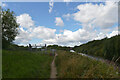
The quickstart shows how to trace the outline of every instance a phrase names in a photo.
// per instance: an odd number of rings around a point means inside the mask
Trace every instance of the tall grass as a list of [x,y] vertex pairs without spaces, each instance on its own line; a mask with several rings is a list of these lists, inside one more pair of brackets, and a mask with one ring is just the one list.
[[114,68],[114,66],[98,61],[93,60],[86,57],[80,55],[76,53],[71,53],[63,51],[58,51],[58,55],[56,59],[56,64],[58,72],[58,77],[61,78],[116,78],[120,77],[120,73],[119,75],[118,70]]
[[2,55],[3,55],[2,58],[3,59],[2,66],[2,72],[3,78],[49,78],[50,76],[50,65],[52,62],[53,56],[45,55],[46,54],[41,54],[41,52],[37,52],[21,51],[13,51],[3,50]]

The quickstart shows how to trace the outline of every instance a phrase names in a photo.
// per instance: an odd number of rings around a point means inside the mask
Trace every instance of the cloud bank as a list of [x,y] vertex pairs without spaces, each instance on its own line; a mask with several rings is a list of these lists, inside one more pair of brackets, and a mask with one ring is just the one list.
[[[71,19],[81,24],[82,28],[77,29],[79,30],[73,31],[68,30],[64,29],[61,33],[56,34],[56,29],[46,28],[48,27],[42,26],[35,26],[34,22],[29,14],[22,14],[19,16],[17,16],[17,21],[20,25],[19,32],[20,33],[16,38],[15,42],[20,44],[21,43],[28,44],[33,38],[42,39],[41,43],[44,44],[56,44],[66,46],[73,46],[82,44],[92,40],[96,40],[101,39],[107,37],[109,38],[118,34],[118,30],[117,27],[119,26],[114,26],[117,22],[118,17],[117,10],[117,3],[111,2],[106,2],[105,4],[101,3],[102,4],[95,4],[91,3],[81,4],[77,6],[78,11],[74,13],[70,14],[71,13],[65,14],[62,17],[66,19],[66,20],[70,20]],[[64,26],[64,23],[61,17],[55,17],[55,25],[60,27]],[[53,6],[53,2],[49,3],[50,7],[51,7],[49,12],[51,13]]]

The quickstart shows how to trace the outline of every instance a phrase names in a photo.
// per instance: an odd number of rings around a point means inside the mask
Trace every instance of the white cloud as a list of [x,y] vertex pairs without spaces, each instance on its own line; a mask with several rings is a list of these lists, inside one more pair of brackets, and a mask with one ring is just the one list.
[[107,34],[107,37],[110,38],[116,35],[118,35],[118,31],[113,31],[109,34]]
[[54,38],[56,30],[56,29],[47,28],[42,26],[37,26],[39,27],[35,27],[25,30],[21,27],[18,29],[19,33],[19,34],[20,35],[16,36],[15,41],[15,43],[19,44],[23,43],[21,44],[27,44],[34,38],[39,39],[43,39],[43,40],[47,39],[51,39]]
[[80,29],[78,30],[74,32],[73,32],[69,30],[65,30],[64,29],[63,34],[56,34],[54,38],[49,39],[45,39],[41,42],[44,43],[45,45],[45,43],[49,45],[54,44],[60,45],[63,46],[69,46],[73,47],[73,46],[77,45],[77,46],[87,42],[90,41],[94,40],[98,40],[102,39],[106,37],[111,38],[113,36],[118,35],[118,31],[112,31],[111,33],[107,34],[101,33],[103,32],[98,33],[97,31],[92,31],[94,32],[87,31],[84,29]]
[[118,30],[114,29],[112,32],[108,33],[101,32],[97,34],[97,37],[95,37],[95,40],[99,40],[105,38],[105,37],[110,38],[114,36],[118,35]]
[[32,38],[30,36],[29,32],[24,30],[23,28],[19,28],[18,31],[19,31],[19,35],[15,37],[15,43],[20,44],[28,44],[29,42]]
[[[63,15],[62,17],[67,19],[68,21],[71,17],[72,18],[76,21],[77,21],[81,24],[82,28],[79,29],[73,32],[74,31],[66,30],[60,30],[60,33],[58,34],[54,33],[56,32],[56,29],[47,28],[42,26],[35,27],[34,22],[29,14],[23,14],[17,17],[17,22],[20,23],[21,28],[20,29],[20,35],[17,36],[16,39],[17,42],[26,43],[27,43],[33,38],[43,39],[42,40],[41,44],[56,44],[64,46],[73,46],[82,44],[95,39],[96,40],[101,39],[105,37],[107,37],[109,38],[113,36],[118,34],[118,32],[116,26],[114,30],[113,26],[115,22],[116,24],[117,20],[117,4],[115,3],[110,2],[106,2],[104,6],[104,4],[91,4],[93,3],[82,4],[76,7],[79,11],[75,12],[77,13]],[[64,26],[64,23],[61,17],[56,17],[55,20],[56,26]],[[53,5],[52,1],[50,4],[49,2],[50,7],[50,11],[48,12],[52,12]],[[24,28],[27,28],[27,30],[22,29]]]
[[31,16],[29,14],[24,13],[24,14],[19,15],[21,16],[17,16],[17,23],[21,25],[20,26],[24,27],[25,28],[31,28],[29,27],[34,26],[34,21],[33,21]]
[[[80,22],[80,23],[82,27],[83,28],[78,30],[74,32],[72,32],[68,31],[67,34],[72,34],[68,37],[69,36],[65,36],[65,37],[63,40],[69,43],[69,41],[67,41],[67,39],[72,40],[74,42],[79,41],[81,43],[88,42],[86,41],[101,39],[106,37],[110,38],[110,37],[115,35],[117,34],[116,27],[113,28],[113,25],[118,22],[117,18],[118,20],[117,16],[118,18],[117,11],[117,3],[111,2],[106,2],[104,6],[104,4],[94,4],[90,3],[78,5],[77,8],[80,11],[75,12],[77,13],[63,15],[63,17],[67,19],[68,21],[71,16],[74,20]],[[65,35],[65,33],[63,34]],[[78,34],[79,32],[79,36]]]
[[95,40],[99,40],[104,38],[107,37],[104,33],[100,32],[101,33],[97,34],[97,38],[96,36]]
[[63,21],[60,17],[56,17],[55,20],[56,26],[64,26],[64,22]]
[[33,30],[31,34],[34,38],[35,37],[42,39],[49,39],[54,38],[56,30],[56,29],[47,28],[42,26],[37,26],[39,27],[35,27]]
[[[31,16],[28,15],[30,14],[22,14],[19,16],[17,16],[17,21],[20,25],[19,29],[18,27],[19,34],[20,35],[16,36],[15,41],[15,43],[19,44],[23,43],[21,44],[28,44],[33,38],[44,39],[49,39],[54,38],[56,30],[56,29],[47,28],[42,26],[35,27],[34,22],[31,17]],[[24,29],[25,28],[27,29]]]
[[81,22],[83,25],[88,25],[89,23],[93,25],[91,26],[100,27],[102,29],[106,29],[112,27],[115,23],[116,21],[117,23],[117,16],[118,18],[117,13],[117,3],[113,2],[106,2],[104,6],[104,4],[98,4],[100,5],[96,4],[89,3],[85,4],[82,4],[78,6],[77,7],[77,8],[79,11],[73,14],[74,18],[74,20]]
[[68,46],[79,45],[87,41],[93,40],[96,35],[96,33],[95,32],[91,33],[90,32],[83,29],[80,29],[78,30],[74,32],[73,32],[69,30],[65,30],[64,29],[63,34],[56,34],[55,38],[51,39],[47,39],[43,40],[44,43],[51,44],[55,44]]
[[49,3],[49,13],[51,13],[53,8],[54,4],[53,0],[51,0]]
[[71,13],[70,15],[69,13],[62,16],[62,17],[67,19],[65,20],[69,20],[71,17]]
[[72,2],[74,0],[62,0],[65,2]]

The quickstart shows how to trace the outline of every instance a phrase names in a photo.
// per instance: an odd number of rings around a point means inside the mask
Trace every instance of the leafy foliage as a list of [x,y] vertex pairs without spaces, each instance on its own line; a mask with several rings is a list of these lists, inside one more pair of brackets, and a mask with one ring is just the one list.
[[2,10],[2,16],[1,14],[2,22],[2,47],[4,48],[8,47],[9,44],[12,43],[13,39],[14,40],[18,33],[17,29],[19,26],[16,21],[16,18],[14,12],[9,10],[9,9],[5,10]]
[[120,35],[116,35],[118,36],[115,36],[111,38],[105,38],[101,40],[97,40],[91,41],[85,44],[79,46],[75,46],[74,49],[76,52],[79,52],[91,55],[99,57],[102,57],[109,60],[116,61],[116,59],[118,63],[120,63],[120,59],[118,60],[117,60],[120,56],[120,44],[119,46],[120,42]]

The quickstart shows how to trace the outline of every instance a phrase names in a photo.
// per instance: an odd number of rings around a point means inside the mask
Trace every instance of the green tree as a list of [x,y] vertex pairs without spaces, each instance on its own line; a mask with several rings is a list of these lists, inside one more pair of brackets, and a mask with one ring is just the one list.
[[1,16],[2,22],[1,21],[2,25],[2,48],[6,48],[10,45],[8,44],[11,44],[15,38],[18,34],[18,30],[17,29],[19,26],[16,21],[16,18],[14,12],[9,10],[9,9],[5,10],[2,10]]

